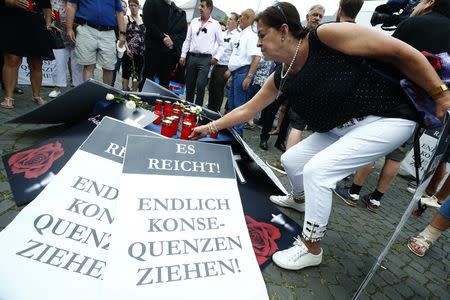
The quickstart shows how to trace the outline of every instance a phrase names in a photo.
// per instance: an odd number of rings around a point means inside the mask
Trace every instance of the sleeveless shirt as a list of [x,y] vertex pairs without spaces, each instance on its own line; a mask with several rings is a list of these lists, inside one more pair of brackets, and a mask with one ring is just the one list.
[[[307,59],[302,69],[297,73],[288,78],[282,89],[283,94],[289,101],[292,108],[306,123],[311,131],[326,132],[355,118],[373,115],[414,120],[417,119],[415,110],[410,105],[399,84],[391,81],[375,72],[362,57],[350,56],[329,47],[319,40],[316,30],[312,30],[307,37],[309,38],[309,50]],[[281,65],[275,70],[274,78],[276,87],[279,88],[281,80]]]

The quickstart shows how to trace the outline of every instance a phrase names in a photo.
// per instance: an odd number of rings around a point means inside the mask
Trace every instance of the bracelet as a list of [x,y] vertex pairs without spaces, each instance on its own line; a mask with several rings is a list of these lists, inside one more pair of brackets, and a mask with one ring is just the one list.
[[246,77],[251,78],[254,76],[252,75],[254,74],[250,73],[249,74],[248,73]]
[[428,92],[430,96],[434,98],[434,97],[439,95],[446,91],[447,89],[448,91],[448,88],[446,84],[442,84]]
[[217,133],[219,131],[215,123],[215,121],[213,121],[211,122],[211,126],[212,128],[214,133]]
[[126,32],[124,31],[119,31],[119,34],[121,34],[125,36],[126,34]]
[[217,127],[214,122],[213,120],[211,123],[210,121],[207,125],[208,129],[208,134],[215,133],[219,132],[218,131]]

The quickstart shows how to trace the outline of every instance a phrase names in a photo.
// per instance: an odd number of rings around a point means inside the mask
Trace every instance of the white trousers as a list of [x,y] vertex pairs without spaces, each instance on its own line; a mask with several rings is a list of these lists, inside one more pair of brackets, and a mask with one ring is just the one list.
[[55,49],[53,50],[55,58],[55,69],[53,73],[53,81],[55,86],[62,87],[67,87],[67,75],[69,57],[71,62],[72,78],[72,85],[77,86],[83,82],[83,66],[77,63],[77,59],[75,55],[75,47],[67,47],[63,49]]
[[326,227],[331,212],[332,202],[332,194],[331,189],[335,188],[336,183],[365,165],[389,153],[405,142],[413,133],[416,123],[410,120],[372,116],[367,116],[362,121],[355,121],[347,127],[335,128],[325,133],[314,133],[307,138],[292,147],[281,156],[281,161],[292,185],[294,195],[304,193],[305,197],[305,214],[303,232],[305,236],[305,228],[311,228],[311,224],[324,228]]

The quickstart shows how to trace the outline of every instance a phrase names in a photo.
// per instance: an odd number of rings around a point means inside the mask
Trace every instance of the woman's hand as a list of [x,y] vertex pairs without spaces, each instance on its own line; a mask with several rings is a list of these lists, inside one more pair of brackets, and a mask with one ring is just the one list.
[[47,25],[47,30],[51,30],[54,29],[59,32],[60,32],[61,34],[62,30],[56,26],[54,22],[53,22],[49,25]]
[[5,6],[8,7],[17,7],[25,10],[29,10],[28,5],[28,1],[24,0],[5,0]]
[[196,127],[194,129],[188,138],[194,140],[200,139],[201,138],[209,134],[209,128],[207,125],[204,125]]
[[442,121],[443,121],[448,110],[450,110],[450,91],[448,90],[446,91],[445,91],[441,94],[439,96],[435,97],[436,111],[436,116]]

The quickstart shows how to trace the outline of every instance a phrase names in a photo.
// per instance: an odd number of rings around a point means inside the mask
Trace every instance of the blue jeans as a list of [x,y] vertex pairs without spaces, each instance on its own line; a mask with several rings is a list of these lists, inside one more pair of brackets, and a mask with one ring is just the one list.
[[439,213],[445,218],[450,220],[450,197],[448,198],[447,198],[441,206],[439,210]]
[[[245,90],[242,88],[242,84],[248,73],[249,67],[250,66],[246,66],[238,69],[232,72],[232,78],[230,90],[228,97],[227,107],[228,111],[230,111],[246,103],[249,99],[249,89]],[[243,135],[244,124],[240,123],[233,127],[239,135]]]

